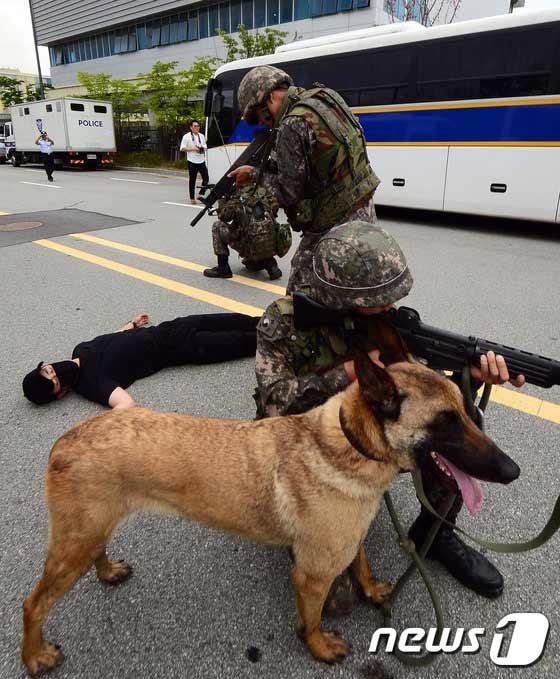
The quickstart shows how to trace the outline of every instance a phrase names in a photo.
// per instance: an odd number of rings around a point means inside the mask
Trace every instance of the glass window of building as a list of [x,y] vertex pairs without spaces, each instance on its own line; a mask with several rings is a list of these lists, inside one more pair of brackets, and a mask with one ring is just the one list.
[[169,17],[162,17],[161,22],[160,41],[160,45],[169,45]]
[[300,20],[308,18],[310,15],[310,9],[309,4],[310,0],[294,0],[294,20]]
[[254,27],[259,28],[264,27],[266,22],[266,0],[254,0]]
[[253,6],[253,0],[242,0],[242,23],[246,29],[251,29],[254,27]]
[[143,23],[137,25],[136,28],[138,47],[139,50],[146,49],[149,47],[147,35],[146,30],[146,25]]
[[188,31],[187,26],[187,14],[183,13],[178,16],[178,28],[177,41],[182,42],[187,40]]
[[115,33],[111,31],[108,35],[109,48],[110,52],[111,55],[115,54]]
[[198,30],[198,13],[195,9],[195,11],[190,11],[188,15],[188,40],[194,40],[198,39],[199,35]]
[[178,23],[179,19],[178,15],[174,15],[170,17],[169,44],[174,44],[178,42]]
[[354,9],[361,8],[369,7],[370,5],[370,0],[353,0],[353,2],[352,6]]
[[291,22],[293,19],[293,0],[280,0],[280,22],[283,23]]
[[343,11],[347,11],[352,9],[352,0],[338,0],[337,4],[337,8],[339,12]]
[[267,25],[274,25],[279,23],[279,0],[267,0]]
[[128,37],[128,51],[136,51],[137,49],[137,41],[136,26],[131,26],[129,30]]
[[231,32],[237,32],[239,23],[241,25],[241,0],[231,0]]
[[229,2],[225,2],[220,4],[219,8],[220,14],[220,29],[229,33],[230,31],[230,13]]
[[201,8],[199,11],[199,29],[200,39],[209,37],[209,15],[208,8]]
[[219,5],[215,5],[209,8],[209,24],[210,36],[218,35],[219,25]]

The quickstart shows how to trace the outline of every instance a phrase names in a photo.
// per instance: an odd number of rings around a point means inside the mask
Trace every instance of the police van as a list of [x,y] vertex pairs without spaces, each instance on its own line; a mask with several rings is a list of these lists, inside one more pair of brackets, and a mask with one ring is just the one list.
[[77,167],[99,167],[112,166],[116,149],[112,107],[110,102],[67,97],[18,104],[10,107],[12,136],[6,137],[7,160],[17,167],[25,163],[42,163],[41,152],[35,141],[44,130],[54,142],[53,151],[55,165],[67,165]]

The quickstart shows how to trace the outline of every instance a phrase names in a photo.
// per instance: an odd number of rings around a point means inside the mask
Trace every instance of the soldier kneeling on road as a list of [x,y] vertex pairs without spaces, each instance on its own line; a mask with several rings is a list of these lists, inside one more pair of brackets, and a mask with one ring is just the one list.
[[229,246],[237,251],[242,258],[242,264],[250,271],[266,270],[271,280],[281,278],[282,274],[274,256],[282,257],[287,253],[291,245],[291,231],[287,224],[278,224],[277,218],[279,206],[275,196],[262,186],[251,185],[234,191],[233,195],[220,200],[216,212],[219,219],[215,221],[212,228],[213,248],[218,260],[218,266],[203,271],[205,276],[213,278],[231,278],[233,274],[229,265]]

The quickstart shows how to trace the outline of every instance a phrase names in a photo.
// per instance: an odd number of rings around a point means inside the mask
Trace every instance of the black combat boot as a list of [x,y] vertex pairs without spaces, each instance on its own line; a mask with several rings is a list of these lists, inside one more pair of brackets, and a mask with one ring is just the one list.
[[[456,535],[453,529],[443,526],[439,531],[426,556],[429,559],[437,561],[446,568],[449,573],[465,586],[477,593],[488,598],[495,598],[501,595],[504,585],[503,577],[492,563],[482,554],[466,544]],[[420,513],[410,529],[408,534],[418,550],[421,548],[434,519],[423,507]]]
[[229,265],[228,260],[228,255],[217,255],[218,262],[217,266],[203,271],[203,275],[207,277],[214,278],[231,278],[233,274]]
[[270,280],[277,280],[282,276],[282,272],[278,266],[274,257],[264,262],[264,267],[268,273]]

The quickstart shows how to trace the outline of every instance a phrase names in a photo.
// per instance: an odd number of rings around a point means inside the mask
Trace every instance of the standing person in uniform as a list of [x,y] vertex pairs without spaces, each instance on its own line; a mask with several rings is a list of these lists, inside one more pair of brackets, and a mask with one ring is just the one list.
[[213,248],[218,260],[217,266],[203,270],[204,276],[212,278],[231,278],[233,274],[229,265],[230,246],[242,256],[242,263],[248,270],[255,271],[266,270],[271,281],[282,277],[282,272],[278,266],[275,256],[283,257],[291,245],[291,233],[287,224],[277,224],[278,204],[274,194],[262,186],[249,186],[242,188],[236,188],[231,196],[220,199],[216,213],[218,218],[212,225]]
[[[257,402],[257,417],[268,417],[306,412],[347,387],[355,378],[351,349],[354,332],[351,312],[371,316],[385,311],[408,294],[413,282],[406,260],[397,242],[384,230],[363,222],[353,222],[335,227],[319,241],[311,261],[312,285],[304,291],[315,301],[330,309],[349,311],[349,316],[340,324],[300,330],[295,326],[292,296],[281,298],[268,307],[257,326],[256,374],[258,386],[255,398]],[[427,556],[443,565],[453,577],[477,593],[490,598],[498,597],[503,592],[503,578],[495,566],[483,555],[466,544],[448,526],[442,526]],[[457,486],[431,457],[422,472],[425,491],[432,505],[441,513],[448,491],[457,492]],[[347,570],[335,580],[325,606],[326,611],[332,614],[348,613],[355,598],[353,583]],[[510,380],[504,358],[490,352],[481,358],[481,368],[471,367],[471,375],[477,380],[491,384],[502,384]],[[431,515],[423,507],[408,534],[418,548],[422,545],[433,522]],[[361,340],[369,350],[370,358],[381,365],[379,351],[371,348],[375,339],[375,324]],[[464,498],[472,514],[479,508],[482,496],[473,491]],[[463,503],[460,493],[447,518],[454,523]],[[521,387],[525,378],[520,375],[511,383]]]
[[200,131],[200,124],[198,120],[192,120],[190,126],[190,131],[183,136],[180,146],[180,151],[185,151],[187,155],[189,178],[189,192],[191,204],[196,204],[195,195],[195,189],[197,176],[200,171],[203,185],[207,185],[209,180],[205,157],[205,153],[207,149],[206,139]]
[[52,182],[53,180],[54,161],[53,150],[54,142],[48,135],[46,131],[43,131],[37,138],[35,144],[40,147],[41,154],[48,181]]
[[[264,184],[274,189],[293,229],[302,232],[302,240],[292,260],[292,268],[287,290],[292,292],[306,286],[311,281],[311,265],[313,248],[324,233],[334,226],[352,220],[362,220],[373,224],[376,220],[373,196],[379,182],[368,160],[365,138],[360,124],[339,94],[319,84],[309,91],[294,86],[292,79],[287,73],[273,66],[258,66],[249,71],[241,81],[238,91],[239,106],[244,119],[251,124],[260,123],[277,129],[274,163],[265,168]],[[246,164],[230,173],[240,186],[258,176],[258,170]]]

